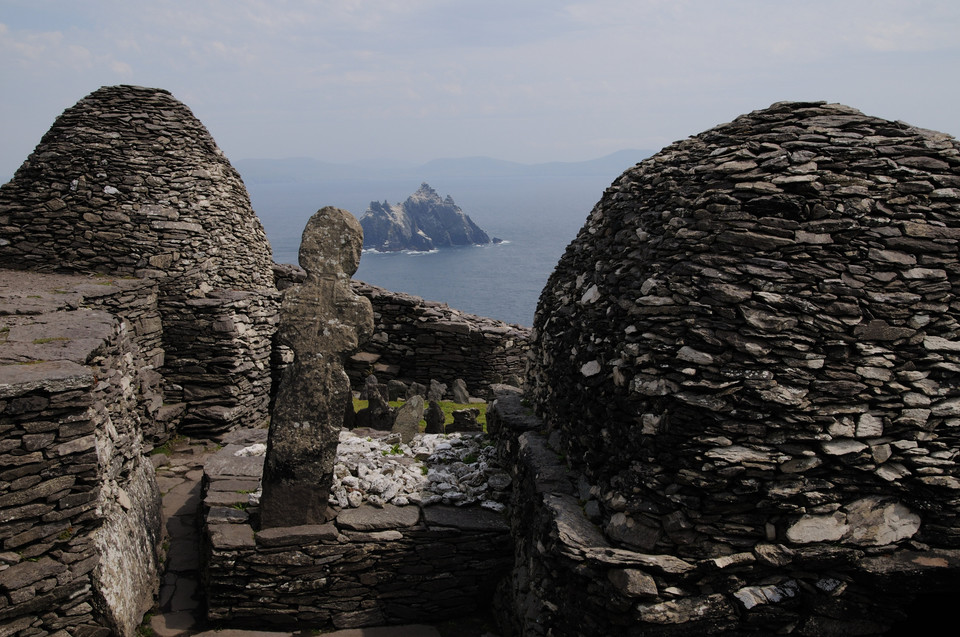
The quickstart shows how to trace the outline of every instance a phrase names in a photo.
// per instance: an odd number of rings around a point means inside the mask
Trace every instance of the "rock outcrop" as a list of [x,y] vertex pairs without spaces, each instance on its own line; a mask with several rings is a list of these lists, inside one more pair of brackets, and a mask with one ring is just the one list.
[[490,242],[489,236],[482,230],[457,206],[449,195],[444,200],[428,184],[423,183],[417,191],[411,195],[401,204],[391,205],[387,202],[372,201],[368,209],[360,219],[364,232],[364,248],[387,252],[406,250],[427,251],[437,248],[464,245],[486,244]]
[[356,294],[351,287],[350,278],[359,265],[363,233],[358,222],[349,212],[328,206],[314,214],[306,225],[299,251],[300,264],[306,272],[306,282],[284,291],[278,340],[293,351],[295,357],[283,374],[272,413],[264,470],[261,526],[265,528],[323,523],[327,521],[327,504],[340,431],[346,410],[351,408],[350,381],[343,368],[343,357],[356,349],[373,332],[373,313],[369,300]]
[[[873,633],[891,625],[909,592],[885,579],[910,573],[910,591],[955,577],[955,552],[960,546],[960,484],[957,373],[960,369],[960,259],[960,143],[947,135],[875,118],[848,107],[821,103],[779,103],[665,148],[622,175],[605,193],[560,261],[541,296],[535,320],[531,374],[537,410],[584,485],[580,493],[610,543],[631,554],[657,555],[661,563],[649,570],[624,555],[625,572],[609,575],[628,598],[638,595],[646,601],[617,619],[651,627],[649,634],[671,634],[667,627],[695,620],[700,634],[751,623],[767,632],[796,628],[802,634]],[[576,618],[561,608],[543,621],[575,632]],[[692,579],[662,565],[665,557],[684,560]],[[725,576],[704,579],[710,563]]]

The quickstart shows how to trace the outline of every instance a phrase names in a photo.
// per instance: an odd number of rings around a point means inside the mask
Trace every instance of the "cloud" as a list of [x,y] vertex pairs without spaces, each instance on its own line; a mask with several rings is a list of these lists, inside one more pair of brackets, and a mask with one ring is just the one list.
[[[928,0],[806,0],[801,3],[737,0],[488,0],[474,3],[451,0],[211,0],[202,3],[168,0],[141,3],[101,0],[58,4],[54,13],[47,3],[10,1],[0,25],[0,77],[7,86],[44,86],[34,96],[66,106],[99,85],[124,81],[170,89],[206,123],[226,151],[239,157],[325,154],[353,160],[391,147],[420,159],[442,156],[487,154],[515,160],[580,159],[617,150],[618,146],[649,147],[666,143],[781,99],[830,99],[927,126],[960,132],[954,108],[960,88],[942,79],[956,75],[960,3]],[[26,105],[31,92],[17,90],[17,103],[0,104],[0,117],[12,123],[19,113],[47,113]],[[892,65],[896,65],[897,92],[889,90]]]

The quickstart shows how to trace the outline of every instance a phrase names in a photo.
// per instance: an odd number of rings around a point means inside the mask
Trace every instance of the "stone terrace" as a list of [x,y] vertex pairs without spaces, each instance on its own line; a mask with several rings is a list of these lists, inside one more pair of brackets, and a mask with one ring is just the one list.
[[162,440],[168,435],[154,364],[163,357],[157,347],[159,322],[155,304],[156,284],[151,281],[3,272],[0,276],[0,536],[0,618],[6,634],[96,635],[105,628],[129,636],[152,605],[157,584],[160,501],[153,469],[144,456],[143,430]]

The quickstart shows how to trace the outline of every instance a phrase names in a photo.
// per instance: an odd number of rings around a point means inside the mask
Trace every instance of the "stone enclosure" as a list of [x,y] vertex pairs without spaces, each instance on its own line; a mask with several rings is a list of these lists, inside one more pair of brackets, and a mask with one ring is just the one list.
[[[263,457],[232,454],[253,441],[235,432],[265,424],[278,371],[300,369],[274,339],[283,289],[306,276],[295,267],[276,266],[239,176],[188,109],[163,90],[103,87],[64,112],[0,195],[0,471],[0,633],[7,635],[132,635],[155,596],[160,558],[159,494],[147,452],[177,432],[223,439],[227,446],[206,469],[207,591],[211,620],[275,627],[348,627],[417,621],[469,612],[496,596],[496,611],[505,635],[879,634],[905,618],[911,599],[939,592],[956,595],[959,560],[960,304],[960,145],[951,137],[825,103],[779,103],[682,141],[628,170],[608,188],[565,253],[542,295],[532,332],[356,282],[348,295],[338,273],[341,301],[358,293],[372,303],[374,334],[344,365],[355,390],[371,371],[383,382],[465,379],[470,394],[491,398],[487,423],[508,492],[506,510],[411,500],[404,506],[336,506],[309,523],[264,525],[249,494],[259,489]],[[527,393],[496,384],[521,374],[527,364]]]
[[167,403],[183,405],[179,429],[192,435],[212,436],[235,427],[256,425],[267,417],[270,385],[269,360],[279,298],[275,289],[270,246],[239,176],[203,126],[185,106],[164,90],[130,86],[102,87],[63,112],[11,180],[0,189],[0,268],[153,278],[157,284],[157,304],[163,324],[161,369]]

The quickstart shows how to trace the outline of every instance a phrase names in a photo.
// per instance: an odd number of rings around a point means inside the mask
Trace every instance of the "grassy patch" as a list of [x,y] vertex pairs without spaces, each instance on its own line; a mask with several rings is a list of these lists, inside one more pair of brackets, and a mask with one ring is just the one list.
[[152,628],[150,624],[154,613],[146,613],[143,618],[141,624],[138,628],[136,634],[139,637],[155,637],[156,633]]
[[32,341],[33,344],[45,344],[53,342],[63,342],[72,340],[68,337],[48,337],[46,338],[37,338]]
[[[481,403],[461,404],[445,401],[441,401],[439,404],[445,416],[445,424],[449,424],[453,423],[453,417],[452,412],[458,410],[472,408],[478,409],[480,413],[477,418],[479,424],[485,429],[486,425],[486,413],[487,403]],[[368,407],[368,401],[353,398],[353,406],[355,412]],[[390,401],[389,405],[394,408],[398,408],[404,404],[404,401]],[[425,421],[421,420],[421,425],[425,426]]]
[[172,455],[174,447],[187,439],[183,436],[178,434],[168,440],[163,444],[153,449],[149,455],[155,455],[162,454],[168,456],[168,457]]

